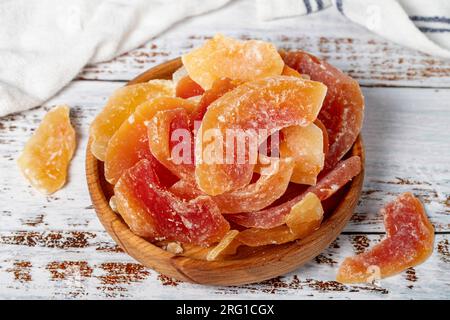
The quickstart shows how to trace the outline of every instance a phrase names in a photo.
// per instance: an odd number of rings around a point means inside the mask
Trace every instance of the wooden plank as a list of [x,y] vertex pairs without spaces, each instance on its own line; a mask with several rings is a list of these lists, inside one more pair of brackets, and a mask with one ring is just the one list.
[[[0,122],[0,154],[2,158],[0,172],[1,189],[0,198],[2,205],[0,230],[8,231],[21,230],[42,231],[55,229],[93,231],[103,230],[96,217],[89,198],[84,177],[84,156],[89,124],[113,90],[124,84],[119,82],[75,81],[69,85],[65,91],[47,103],[45,107],[2,118]],[[404,191],[412,191],[423,200],[431,220],[438,231],[450,231],[448,215],[450,211],[450,173],[448,166],[450,155],[446,150],[450,150],[450,128],[447,123],[450,111],[446,104],[450,99],[450,90],[439,89],[421,89],[418,94],[417,89],[405,88],[365,88],[366,102],[366,115],[363,135],[367,151],[367,169],[363,194],[355,215],[345,230],[347,232],[383,232],[382,217],[376,213],[387,200]],[[28,186],[18,171],[15,161],[26,140],[50,106],[59,103],[69,103],[72,107],[72,119],[79,137],[77,150],[70,168],[70,178],[66,187],[51,196],[43,196]]]
[[[252,12],[256,10],[243,11],[237,6],[229,6],[226,10],[186,21],[169,30],[160,37],[152,40],[143,46],[108,62],[88,66],[79,74],[78,79],[103,80],[128,80],[149,68],[167,60],[177,57],[202,44],[205,40],[218,32],[243,39],[253,38],[271,41],[279,48],[296,50],[301,49],[314,53],[340,68],[366,86],[409,86],[432,87],[450,87],[450,61],[432,57],[386,41],[357,25],[353,24],[332,10],[304,17],[262,23]],[[240,19],[243,14],[247,15]]]
[[[225,299],[233,298],[248,299],[272,299],[276,297],[282,299],[409,299],[429,298],[431,291],[433,298],[450,298],[448,287],[450,275],[447,271],[450,266],[449,242],[450,235],[437,235],[434,254],[423,264],[408,270],[396,276],[371,284],[344,285],[334,281],[337,268],[346,256],[361,252],[378,242],[382,235],[342,235],[324,252],[314,260],[290,274],[256,284],[228,287],[194,285],[173,280],[143,267],[122,252],[104,244],[111,244],[108,235],[104,232],[94,232],[85,237],[90,238],[86,245],[53,246],[53,242],[39,241],[34,245],[5,241],[5,237],[15,237],[14,233],[3,233],[0,242],[0,298],[45,298],[52,297],[58,299],[80,298],[89,299],[124,298],[147,299],[155,298],[166,299],[184,299],[187,295],[192,299],[210,298]],[[69,233],[61,232],[61,238],[67,238]]]

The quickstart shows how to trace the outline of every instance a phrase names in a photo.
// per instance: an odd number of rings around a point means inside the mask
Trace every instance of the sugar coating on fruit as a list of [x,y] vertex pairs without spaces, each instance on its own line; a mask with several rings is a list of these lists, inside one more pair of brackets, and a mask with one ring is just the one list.
[[37,190],[45,194],[51,194],[62,188],[66,181],[68,168],[76,146],[76,136],[75,131],[70,122],[69,112],[70,110],[67,105],[61,105],[53,108],[45,115],[39,126],[27,143],[17,161],[17,163],[22,173],[33,187]]
[[354,156],[340,162],[334,169],[321,178],[315,186],[311,186],[305,191],[291,199],[276,206],[269,207],[262,210],[239,214],[229,215],[228,219],[233,222],[245,227],[252,228],[270,229],[281,225],[286,222],[286,217],[290,212],[293,206],[303,199],[305,195],[311,192],[317,195],[321,201],[325,200],[332,196],[335,192],[341,188],[354,177],[360,173],[361,169],[361,161],[358,156]]
[[210,88],[215,80],[226,77],[235,80],[249,81],[282,74],[284,62],[273,44],[256,40],[241,41],[218,34],[211,39],[206,41],[202,47],[193,50],[187,54],[182,56],[183,64],[191,78],[205,90]]
[[152,80],[151,81],[127,86],[117,89],[108,100],[102,111],[98,114],[90,126],[91,150],[92,154],[99,160],[104,161],[106,156],[106,152],[109,141],[114,134],[119,128],[133,113],[138,105],[154,98],[166,96],[175,96],[175,89],[171,80]]
[[178,197],[162,186],[156,174],[148,160],[144,159],[124,173],[115,187],[115,193],[119,212],[134,233],[144,236],[143,233],[153,240],[158,239],[164,239],[203,246],[207,246],[220,241],[230,228],[228,223],[221,214],[216,204],[208,196],[201,196],[190,201],[186,201]]
[[[197,183],[201,190],[210,195],[216,195],[242,188],[250,182],[257,157],[257,150],[248,146],[239,154],[232,151],[232,161],[224,161],[229,155],[226,148],[234,148],[234,142],[240,138],[239,134],[246,135],[248,139],[256,139],[263,141],[273,133],[285,127],[296,125],[306,126],[314,121],[320,109],[326,93],[326,88],[322,83],[286,76],[275,76],[259,80],[244,83],[213,102],[207,109],[198,132],[195,146],[196,168],[195,172]],[[232,133],[236,133],[235,139],[231,139],[226,135],[233,129]],[[211,133],[215,134],[211,136],[207,136]],[[239,156],[242,161],[239,163]]]
[[184,99],[172,97],[159,97],[143,103],[138,106],[133,114],[133,122],[125,121],[116,132],[111,139],[106,152],[105,165],[105,177],[108,182],[115,184],[123,173],[142,159],[147,159],[154,164],[154,168],[159,174],[161,181],[166,180],[169,184],[175,182],[173,176],[168,169],[159,163],[150,152],[147,123],[148,125],[158,111],[170,110],[180,108],[191,114],[196,108],[195,103]]
[[292,126],[282,130],[283,138],[280,144],[280,157],[292,157],[295,163],[295,166],[290,181],[301,184],[315,185],[317,176],[324,166],[323,137],[322,130],[313,123],[305,127],[297,126]]
[[283,53],[283,58],[287,65],[301,73],[309,75],[312,80],[319,81],[326,85],[328,88],[327,94],[321,111],[318,117],[327,129],[329,137],[329,151],[326,156],[325,163],[325,168],[329,169],[333,168],[336,164],[350,149],[355,141],[361,129],[363,121],[364,103],[364,99],[358,83],[338,69],[308,53],[299,51]]
[[417,265],[425,261],[431,254],[433,250],[434,236],[434,229],[428,218],[421,202],[410,193],[404,193],[388,204],[380,211],[384,217],[384,222],[387,235],[385,239],[364,253],[351,257],[346,258],[338,270],[337,280],[344,283],[349,283],[370,282],[373,278],[373,270],[377,272],[379,278],[384,278],[401,272],[409,268]]

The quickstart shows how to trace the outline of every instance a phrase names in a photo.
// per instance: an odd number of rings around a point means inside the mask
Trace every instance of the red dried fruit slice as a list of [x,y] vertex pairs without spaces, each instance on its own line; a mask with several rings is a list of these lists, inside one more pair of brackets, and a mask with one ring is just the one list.
[[[262,174],[257,181],[246,186],[238,190],[211,197],[218,206],[223,214],[228,214],[258,210],[266,207],[283,195],[289,183],[294,165],[294,161],[290,158],[280,159],[276,158],[272,158],[272,163],[262,170]],[[178,196],[184,199],[191,199],[204,194],[194,183],[186,180],[181,180],[172,186],[170,190]]]
[[[241,188],[248,184],[252,177],[257,155],[257,148],[250,148],[248,143],[238,141],[234,144],[236,140],[248,139],[257,137],[260,142],[265,140],[271,134],[285,127],[295,125],[306,126],[314,121],[319,111],[327,89],[322,83],[292,77],[280,76],[275,76],[242,84],[215,101],[211,104],[203,118],[196,141],[195,154],[197,163],[195,172],[197,183],[201,190],[210,195],[217,195]],[[227,154],[227,146],[232,149],[231,153],[233,158],[229,161]],[[232,129],[236,139],[230,139],[228,135],[230,129]],[[240,155],[236,151],[240,145],[246,146]]]
[[27,142],[23,151],[19,157],[17,163],[22,173],[34,188],[45,194],[51,194],[62,188],[66,181],[68,167],[76,146],[75,132],[70,122],[69,113],[69,107],[65,105],[61,105],[55,107],[48,112],[43,119],[38,128]]
[[222,78],[229,78],[233,80],[239,80],[246,81],[264,78],[269,76],[280,75],[284,67],[284,63],[273,44],[257,40],[241,41],[218,34],[209,40],[201,47],[193,50],[187,54],[182,56],[183,64],[189,75],[194,81],[202,86],[205,90],[210,88],[215,80]]
[[204,92],[203,88],[194,81],[188,76],[184,76],[177,82],[176,89],[176,96],[185,99],[203,94]]
[[185,180],[194,181],[195,164],[193,148],[193,136],[190,130],[189,115],[186,109],[177,108],[172,110],[158,111],[150,121],[147,126],[148,127],[149,147],[151,152],[155,158],[174,174],[180,178]]
[[108,182],[115,184],[124,172],[133,166],[141,159],[147,159],[152,162],[159,177],[164,185],[169,185],[177,180],[173,175],[154,158],[150,151],[146,123],[149,122],[158,111],[182,108],[191,113],[196,107],[195,103],[184,99],[171,97],[160,97],[146,102],[138,106],[133,114],[120,127],[111,139],[106,152],[105,167],[105,177]]
[[304,198],[294,205],[291,210],[286,219],[286,224],[269,229],[252,228],[244,230],[236,236],[236,240],[248,246],[254,247],[257,246],[273,244],[281,244],[303,238],[309,235],[320,227],[323,217],[324,212],[319,198],[313,193],[307,193]]
[[208,196],[202,196],[190,201],[185,201],[175,196],[161,185],[149,161],[145,159],[139,162],[133,167],[126,171],[115,186],[115,192],[117,208],[119,212],[134,233],[154,240],[162,238],[172,241],[177,241],[204,246],[208,246],[221,240],[229,230],[229,224],[223,217],[214,202]]
[[364,99],[358,83],[353,79],[329,64],[308,53],[300,51],[283,53],[282,55],[284,60],[287,65],[301,73],[309,75],[312,80],[319,81],[326,85],[328,89],[327,94],[320,113],[318,117],[326,127],[328,132],[330,146],[325,161],[325,168],[330,169],[348,152],[356,139],[362,127],[364,106]]
[[128,117],[133,114],[137,106],[144,102],[158,97],[167,96],[174,96],[175,92],[172,81],[166,80],[151,80],[151,81],[123,87],[116,90],[108,100],[105,106],[99,114],[95,118],[90,127],[90,136],[92,140],[91,145],[91,152],[98,160],[105,161],[106,151],[110,139]]
[[384,220],[387,236],[385,239],[366,252],[355,256],[346,258],[340,267],[337,276],[338,282],[349,283],[369,282],[375,277],[384,278],[401,272],[410,267],[415,266],[425,261],[431,254],[433,250],[434,236],[434,229],[427,217],[425,211],[421,202],[410,193],[404,193],[388,204],[381,211],[384,216]]
[[253,227],[257,228],[268,229],[276,227],[285,223],[286,217],[289,213],[292,207],[297,203],[309,192],[311,192],[317,195],[321,201],[327,199],[354,177],[361,171],[361,162],[359,156],[354,156],[340,162],[334,169],[321,178],[315,186],[311,186],[305,191],[290,200],[276,206],[259,211],[231,215],[227,217],[230,221],[249,228]]
[[279,149],[281,157],[293,157],[295,164],[293,172],[290,180],[295,183],[301,184],[316,185],[317,176],[322,169],[324,164],[323,141],[323,134],[321,129],[313,123],[305,127],[297,126],[291,126],[282,130],[283,136]]

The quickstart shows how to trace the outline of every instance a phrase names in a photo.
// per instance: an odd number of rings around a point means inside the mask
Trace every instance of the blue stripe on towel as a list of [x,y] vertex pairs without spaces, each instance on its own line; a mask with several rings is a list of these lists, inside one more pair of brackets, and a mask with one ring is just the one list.
[[446,23],[450,24],[450,17],[438,16],[410,16],[410,18],[412,21],[423,22],[431,22]]
[[321,0],[316,0],[318,9],[319,11],[323,9],[323,1]]
[[312,8],[310,3],[309,0],[303,0],[305,6],[307,11],[307,14],[310,14],[312,12]]
[[341,14],[344,14],[343,7],[343,1],[341,0],[336,0],[336,6],[338,10]]
[[419,30],[423,32],[437,33],[441,33],[450,32],[450,29],[444,28],[436,28],[422,27],[418,27]]

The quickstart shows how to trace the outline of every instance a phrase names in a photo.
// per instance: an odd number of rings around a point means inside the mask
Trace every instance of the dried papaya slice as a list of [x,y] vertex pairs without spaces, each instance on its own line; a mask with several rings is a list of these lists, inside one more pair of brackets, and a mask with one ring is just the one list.
[[211,261],[217,260],[221,257],[225,255],[235,254],[237,247],[241,244],[238,242],[234,239],[238,236],[239,232],[240,231],[234,230],[230,230],[221,240],[216,246],[209,251],[206,257],[206,260]]
[[257,40],[241,41],[218,34],[208,41],[201,47],[193,50],[187,54],[182,56],[182,61],[190,77],[203,88],[206,90],[210,88],[215,80],[222,78],[229,78],[233,80],[239,80],[246,81],[264,78],[269,76],[280,75],[283,70],[284,63],[277,50],[273,44]]
[[171,182],[175,182],[174,176],[157,161],[150,152],[148,135],[146,125],[154,116],[158,111],[182,108],[191,113],[196,107],[195,103],[184,99],[172,97],[160,97],[145,102],[139,105],[131,116],[120,127],[111,139],[106,150],[105,165],[105,177],[108,182],[115,184],[123,173],[128,169],[135,165],[140,159],[147,159],[154,164],[154,168],[162,182],[166,181],[165,185]]
[[145,237],[149,237],[153,240],[162,238],[172,241],[176,241],[203,246],[208,246],[221,240],[230,229],[228,222],[224,219],[215,203],[208,196],[202,196],[190,201],[185,201],[175,196],[161,185],[158,178],[149,161],[143,159],[123,174],[114,188],[115,192],[117,208],[119,212],[134,233]]
[[302,184],[315,185],[317,176],[322,169],[324,164],[323,141],[323,135],[322,130],[313,123],[305,127],[297,126],[291,126],[282,130],[283,136],[279,149],[281,157],[291,157],[295,160],[295,165],[291,179],[292,182]]
[[204,92],[203,88],[194,81],[188,76],[184,76],[177,82],[176,89],[176,96],[185,99],[203,94]]
[[328,152],[329,148],[329,140],[327,130],[326,128],[323,124],[319,119],[314,120],[314,124],[322,130],[323,138],[323,152],[325,156]]
[[66,181],[68,167],[76,146],[76,142],[75,131],[70,123],[69,112],[69,107],[65,105],[55,106],[44,117],[38,128],[26,144],[24,149],[17,161],[19,167],[22,173],[34,188],[45,194],[51,194],[62,188]]
[[230,215],[228,219],[233,222],[249,228],[253,227],[257,228],[266,229],[274,228],[283,224],[286,222],[286,217],[290,212],[292,207],[302,199],[307,193],[311,192],[317,195],[321,201],[328,199],[330,197],[338,190],[354,177],[361,171],[361,162],[359,156],[354,156],[339,162],[334,169],[321,178],[315,186],[311,186],[305,191],[291,199],[281,204],[263,210],[246,213]]
[[340,267],[337,276],[337,281],[345,283],[354,283],[370,281],[376,271],[381,279],[401,272],[410,267],[415,266],[425,261],[432,254],[434,239],[434,229],[427,217],[424,208],[420,201],[410,193],[404,193],[391,202],[386,205],[381,211],[384,217],[384,221],[387,237],[382,241],[369,250],[361,254],[351,257],[346,258]]
[[[263,141],[273,133],[285,127],[295,125],[306,126],[315,120],[326,93],[326,88],[322,83],[292,77],[277,76],[244,83],[215,101],[210,105],[205,114],[198,132],[195,146],[196,166],[195,174],[197,183],[201,190],[210,195],[216,195],[241,188],[248,184],[251,180],[257,156],[257,149],[249,147],[245,142],[240,144],[247,146],[240,155],[236,151],[239,141],[234,145],[234,139],[227,138],[228,130],[232,128],[232,133],[236,133],[236,140],[242,137],[251,139],[257,136],[259,140]],[[231,163],[225,163],[227,158],[227,144],[233,156]]]
[[327,63],[308,53],[300,51],[288,52],[282,54],[284,60],[287,65],[302,74],[306,74],[310,76],[312,80],[321,82],[328,87],[327,95],[318,118],[324,124],[328,131],[330,147],[325,160],[325,169],[331,169],[344,156],[354,143],[362,127],[364,106],[364,99],[361,90],[357,81],[346,75],[341,71]]
[[151,81],[123,87],[116,90],[108,100],[103,110],[99,113],[90,126],[90,136],[92,140],[91,147],[92,154],[99,160],[104,161],[106,156],[106,151],[109,141],[125,120],[127,120],[133,113],[138,105],[153,98],[164,96],[175,96],[175,90],[172,81],[168,80],[151,80]]
[[286,224],[269,229],[251,228],[240,232],[236,239],[247,246],[257,246],[273,244],[281,244],[303,238],[309,235],[320,227],[323,217],[324,212],[320,200],[315,194],[310,192],[306,194],[304,198],[295,204],[291,209],[286,219]]
[[194,177],[195,163],[193,155],[193,136],[190,130],[189,115],[186,109],[177,108],[172,110],[158,111],[148,123],[149,148],[154,157],[174,174],[180,178],[186,180],[194,181]]

